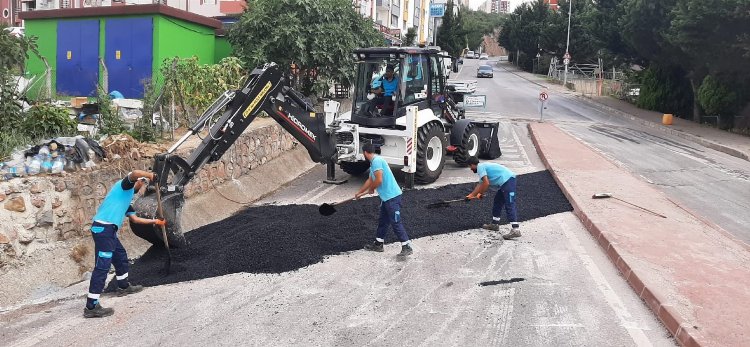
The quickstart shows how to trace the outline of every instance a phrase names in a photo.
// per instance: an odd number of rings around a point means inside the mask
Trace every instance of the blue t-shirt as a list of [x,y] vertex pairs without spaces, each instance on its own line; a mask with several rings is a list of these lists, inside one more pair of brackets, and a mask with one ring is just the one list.
[[505,167],[499,164],[493,163],[479,163],[477,166],[477,174],[481,182],[483,177],[487,176],[491,186],[498,187],[502,186],[506,182],[511,178],[517,177],[512,171]]
[[384,96],[392,96],[398,87],[398,76],[394,74],[392,80],[389,80],[384,76],[377,80],[373,84],[373,88],[377,88],[382,87],[384,91]]
[[93,220],[100,223],[116,225],[120,230],[124,217],[135,213],[131,207],[131,201],[135,193],[134,189],[135,182],[130,182],[129,176],[114,184],[102,202]]
[[378,194],[382,201],[386,201],[403,194],[387,162],[382,158],[376,155],[372,160],[370,167],[370,173],[369,175],[372,180],[375,180],[375,171],[382,170],[382,183],[377,188]]

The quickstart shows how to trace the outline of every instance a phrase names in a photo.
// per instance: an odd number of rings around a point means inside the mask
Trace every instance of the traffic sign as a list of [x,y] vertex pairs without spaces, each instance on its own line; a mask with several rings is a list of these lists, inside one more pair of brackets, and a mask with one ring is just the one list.
[[567,60],[571,59],[571,54],[570,56],[569,52],[567,52],[565,53],[563,58],[565,59],[569,59]]
[[570,61],[570,59],[568,58],[566,58],[563,60],[564,64],[565,65],[569,65]]
[[482,107],[482,108],[486,107],[486,95],[465,95],[464,98],[464,106],[465,108],[472,107]]
[[539,96],[539,100],[543,102],[547,100],[548,100],[549,96],[546,92],[541,92]]
[[430,17],[443,17],[445,13],[445,8],[444,4],[431,4],[430,7]]

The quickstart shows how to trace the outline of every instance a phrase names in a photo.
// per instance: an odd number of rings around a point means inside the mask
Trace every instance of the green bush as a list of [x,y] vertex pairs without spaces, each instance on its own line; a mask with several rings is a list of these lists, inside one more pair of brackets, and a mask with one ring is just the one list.
[[714,116],[733,116],[737,111],[739,107],[738,102],[739,100],[737,94],[729,89],[726,85],[714,77],[709,75],[703,81],[698,91],[698,102],[707,115]]
[[68,109],[47,104],[39,104],[33,106],[27,111],[24,119],[22,125],[23,132],[31,138],[37,140],[52,137],[74,135],[76,131],[76,122],[70,118]]
[[32,142],[31,139],[22,134],[10,132],[0,131],[0,162],[7,160],[14,150],[27,145]]
[[677,115],[678,117],[691,118],[692,112],[693,96],[689,81],[686,77],[684,71],[678,68],[666,67],[652,66],[641,73],[640,78],[641,87],[638,99],[636,103],[638,107],[655,111]]
[[100,85],[97,90],[98,92],[98,100],[100,117],[99,121],[100,127],[100,133],[106,135],[122,134],[126,129],[124,123],[115,109],[113,105],[112,100],[108,93]]

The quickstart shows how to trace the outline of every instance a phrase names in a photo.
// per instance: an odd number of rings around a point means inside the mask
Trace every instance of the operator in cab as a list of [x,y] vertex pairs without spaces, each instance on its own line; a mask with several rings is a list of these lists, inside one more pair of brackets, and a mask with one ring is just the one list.
[[138,217],[131,204],[134,194],[149,184],[147,179],[154,180],[156,175],[147,171],[135,170],[113,185],[94,216],[91,231],[95,246],[95,266],[91,276],[90,284],[84,314],[84,318],[94,318],[110,316],[115,312],[112,308],[105,308],[100,305],[99,300],[111,265],[114,265],[117,284],[117,296],[123,296],[143,291],[143,286],[130,284],[128,277],[129,266],[127,253],[119,239],[117,233],[121,228],[124,217],[128,217],[130,223],[160,225],[166,225],[165,221],[160,219],[146,219]]
[[399,78],[394,72],[394,65],[387,65],[385,74],[380,78],[373,81],[371,92],[375,97],[374,101],[376,105],[382,107],[382,114],[387,115],[393,115],[394,103],[393,96],[395,95],[398,88]]

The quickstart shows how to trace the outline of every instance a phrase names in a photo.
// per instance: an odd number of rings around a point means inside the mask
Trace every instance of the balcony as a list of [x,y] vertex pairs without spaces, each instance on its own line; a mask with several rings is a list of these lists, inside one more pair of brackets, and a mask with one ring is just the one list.
[[377,9],[380,10],[388,10],[391,5],[391,1],[389,0],[377,0],[376,3]]

